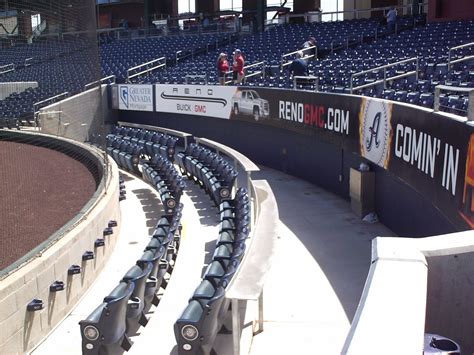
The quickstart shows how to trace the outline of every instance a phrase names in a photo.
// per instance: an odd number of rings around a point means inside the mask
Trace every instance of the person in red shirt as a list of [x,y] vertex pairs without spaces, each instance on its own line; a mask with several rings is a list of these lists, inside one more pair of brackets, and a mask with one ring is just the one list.
[[228,72],[229,68],[229,64],[227,58],[227,54],[225,53],[220,53],[220,54],[217,61],[217,65],[218,77],[220,85],[225,85],[225,81],[226,73]]
[[236,49],[233,54],[233,63],[232,67],[233,73],[233,80],[234,84],[241,84],[244,78],[244,66],[245,62],[241,52],[239,49]]

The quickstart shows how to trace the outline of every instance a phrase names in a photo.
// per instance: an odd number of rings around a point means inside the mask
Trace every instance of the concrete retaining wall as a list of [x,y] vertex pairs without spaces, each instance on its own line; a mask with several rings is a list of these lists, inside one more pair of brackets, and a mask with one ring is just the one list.
[[39,125],[43,133],[51,134],[69,138],[82,142],[86,141],[91,134],[96,133],[102,133],[104,122],[112,121],[113,119],[108,116],[118,114],[108,109],[107,85],[102,85],[102,87],[96,87],[40,109],[39,116]]
[[417,239],[399,238],[375,238],[372,247],[372,263],[360,302],[343,349],[343,354],[421,354],[423,349],[423,333],[433,333],[452,339],[460,345],[463,354],[474,354],[474,340],[473,336],[474,310],[472,306],[472,297],[474,293],[474,230],[458,233]]
[[426,320],[425,325],[427,332],[443,335],[459,343],[463,354],[474,354],[474,309],[473,305],[474,287],[474,230],[462,233],[458,233],[454,239],[449,235],[439,237],[427,238],[421,246],[428,262],[428,290]]
[[[119,175],[117,165],[111,160],[107,175],[106,189],[101,191],[96,202],[84,215],[71,230],[47,249],[16,270],[0,281],[0,354],[16,354],[27,352],[40,342],[70,311],[80,298],[93,282],[113,251],[120,228],[121,218],[118,198],[119,194]],[[106,242],[104,247],[94,248],[94,243],[97,238],[102,238],[103,230],[111,219],[117,220],[119,226],[114,228],[114,234],[105,238]],[[27,304],[35,298],[40,299],[44,302],[44,307],[41,311],[31,312],[27,311]],[[56,280],[65,282],[65,290],[56,292],[50,292],[49,287]],[[74,264],[81,265],[81,273],[76,275],[68,275],[68,268]],[[93,251],[96,257],[92,260],[82,261],[82,256],[85,251]]]

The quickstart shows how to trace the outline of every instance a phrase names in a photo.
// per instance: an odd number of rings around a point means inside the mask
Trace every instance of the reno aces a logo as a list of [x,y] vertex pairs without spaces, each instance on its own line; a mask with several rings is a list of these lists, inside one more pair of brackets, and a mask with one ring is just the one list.
[[392,136],[391,121],[392,104],[381,100],[371,99],[364,98],[362,101],[359,120],[360,120],[360,152],[362,156],[382,167],[387,169],[390,158],[390,148]]

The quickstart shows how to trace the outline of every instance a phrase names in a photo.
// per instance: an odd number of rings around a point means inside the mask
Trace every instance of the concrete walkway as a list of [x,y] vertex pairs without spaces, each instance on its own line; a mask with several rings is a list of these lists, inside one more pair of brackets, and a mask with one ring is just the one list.
[[150,319],[146,327],[141,329],[141,334],[134,339],[134,344],[127,354],[138,355],[150,353],[150,349],[154,349],[153,354],[177,354],[176,343],[174,332],[174,324],[183,312],[195,290],[200,283],[207,264],[211,260],[218,234],[218,218],[217,211],[204,191],[190,181],[186,181],[187,186],[181,200],[184,205],[182,221],[183,223],[182,238],[175,267],[167,287],[159,304],[155,310],[155,314]]
[[277,249],[264,290],[264,331],[253,338],[250,355],[275,354],[340,354],[346,336],[353,318],[363,289],[370,265],[371,241],[375,236],[393,236],[392,232],[379,223],[369,224],[363,222],[352,213],[349,202],[312,184],[271,169],[261,167],[262,171],[254,178],[267,179],[273,190],[279,207],[280,225]]
[[73,310],[71,314],[62,321],[38,347],[30,353],[36,355],[67,354],[82,354],[81,346],[82,342],[80,334],[79,321],[84,319],[98,306],[102,303],[103,298],[111,292],[130,267],[134,266],[136,261],[142,254],[143,250],[150,240],[150,236],[157,222],[161,216],[163,209],[159,197],[153,189],[143,181],[125,173],[121,173],[125,181],[127,199],[121,202],[122,222],[119,239],[109,261],[92,286]]

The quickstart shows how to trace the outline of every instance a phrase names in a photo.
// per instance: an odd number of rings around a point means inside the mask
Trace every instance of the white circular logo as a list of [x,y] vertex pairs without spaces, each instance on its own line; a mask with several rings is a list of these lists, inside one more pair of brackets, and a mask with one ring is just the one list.
[[382,167],[387,168],[390,156],[391,128],[391,104],[385,101],[370,99],[364,99],[362,105],[360,119],[360,145],[361,155],[371,161]]

